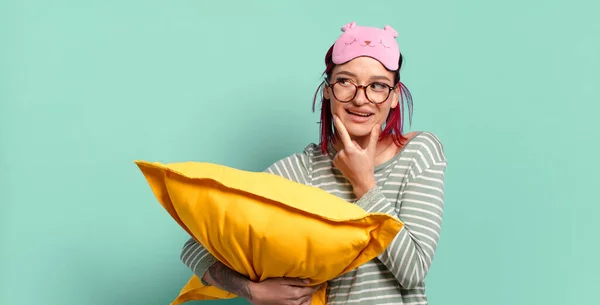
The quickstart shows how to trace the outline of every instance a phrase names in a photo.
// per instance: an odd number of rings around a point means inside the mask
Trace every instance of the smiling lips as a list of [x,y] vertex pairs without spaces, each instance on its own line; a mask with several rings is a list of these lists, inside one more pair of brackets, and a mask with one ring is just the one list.
[[346,112],[349,114],[356,116],[365,117],[365,118],[369,117],[373,115],[373,113],[367,112],[363,112],[351,111],[347,109],[346,108]]

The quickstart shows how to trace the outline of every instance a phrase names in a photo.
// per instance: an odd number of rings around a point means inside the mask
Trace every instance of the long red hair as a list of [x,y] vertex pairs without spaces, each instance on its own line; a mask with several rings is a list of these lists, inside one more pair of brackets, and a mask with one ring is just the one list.
[[[380,136],[392,135],[395,144],[399,146],[403,145],[407,139],[403,136],[404,114],[404,102],[406,101],[409,112],[409,123],[412,123],[412,97],[408,89],[400,80],[400,71],[403,61],[402,55],[400,53],[399,66],[395,72],[395,82],[400,88],[399,105],[393,109],[391,109],[386,120],[385,127]],[[322,96],[321,99],[320,131],[320,146],[323,154],[329,154],[329,145],[334,143],[335,138],[334,133],[333,117],[331,111],[330,104],[330,100]],[[326,68],[324,74],[329,81],[333,69],[335,65],[332,60],[332,56],[333,46],[331,46],[325,56],[325,62]],[[317,89],[314,96],[312,110],[315,111],[315,104],[318,96],[324,84],[323,82]]]

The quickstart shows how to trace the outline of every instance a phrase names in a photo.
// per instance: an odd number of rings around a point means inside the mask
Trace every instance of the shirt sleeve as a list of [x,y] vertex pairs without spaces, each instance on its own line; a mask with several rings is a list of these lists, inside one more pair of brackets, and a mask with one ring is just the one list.
[[[189,238],[185,243],[181,252],[180,258],[184,265],[188,267],[201,281],[203,285],[208,286],[211,285],[204,281],[203,278],[208,269],[218,260],[200,243],[193,238]],[[274,163],[265,170],[265,172],[280,176],[299,183],[308,184],[310,180],[308,168],[309,165],[307,152],[292,155]]]
[[215,257],[200,243],[193,238],[190,238],[184,245],[181,254],[181,259],[184,265],[188,267],[199,278],[203,285],[209,286],[210,284],[204,281],[203,277],[207,270],[217,261]]
[[432,134],[424,134],[420,147],[415,151],[407,180],[399,189],[400,207],[396,208],[394,204],[387,199],[379,187],[375,187],[357,201],[356,203],[368,212],[386,213],[395,217],[404,223],[404,226],[384,252],[378,256],[379,260],[392,272],[402,287],[406,289],[422,286],[426,275],[432,262],[440,235],[442,221],[444,201],[444,175],[447,164],[441,143],[437,137]]

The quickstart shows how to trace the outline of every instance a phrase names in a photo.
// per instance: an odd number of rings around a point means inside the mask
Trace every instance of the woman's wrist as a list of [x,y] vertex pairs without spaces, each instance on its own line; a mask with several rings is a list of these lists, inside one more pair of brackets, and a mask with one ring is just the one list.
[[358,200],[362,197],[373,188],[377,186],[377,185],[373,176],[373,179],[370,179],[359,184],[353,185],[353,191]]

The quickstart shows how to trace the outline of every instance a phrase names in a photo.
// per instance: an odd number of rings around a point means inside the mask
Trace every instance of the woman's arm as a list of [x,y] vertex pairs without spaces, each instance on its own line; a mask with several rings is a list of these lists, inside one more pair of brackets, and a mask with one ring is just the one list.
[[250,285],[251,281],[242,275],[234,271],[218,261],[210,266],[204,275],[202,280],[207,283],[246,299],[251,301],[253,298]]
[[398,234],[384,252],[377,257],[382,261],[405,289],[421,286],[432,262],[439,238],[443,214],[444,198],[444,175],[447,163],[444,156],[442,147],[435,136],[431,135],[424,139],[422,148],[417,150],[414,155],[415,161],[408,181],[400,190],[400,209],[397,213],[394,205],[387,199],[379,187],[374,187],[356,202],[360,206],[368,212],[377,212],[386,213],[398,218],[404,223],[404,227]]
[[[216,261],[209,266],[207,270],[201,278],[202,282],[216,287],[236,295],[249,301],[253,304],[290,304],[295,305],[308,304],[312,296],[321,286],[306,286],[311,282],[307,279],[279,278],[268,279],[259,283],[252,282],[244,276],[232,270],[219,261]],[[186,245],[193,245],[198,243],[194,241],[186,243]],[[186,265],[190,266],[189,261]]]
[[248,287],[250,283],[249,279],[238,273],[230,269],[217,260],[213,255],[209,253],[207,249],[194,239],[190,238],[184,245],[181,255],[182,262],[199,277],[202,283],[206,286],[212,285],[224,290],[242,297],[250,299],[251,295]]

